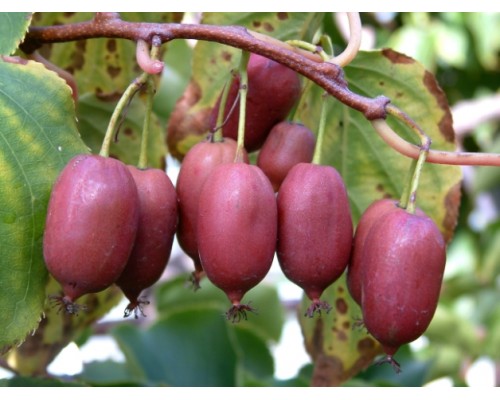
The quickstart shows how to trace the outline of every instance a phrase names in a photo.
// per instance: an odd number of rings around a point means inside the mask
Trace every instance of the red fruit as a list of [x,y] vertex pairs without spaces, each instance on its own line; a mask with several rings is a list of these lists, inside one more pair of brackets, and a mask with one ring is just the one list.
[[[249,153],[261,147],[268,133],[275,124],[285,119],[301,95],[301,83],[299,75],[294,71],[274,61],[256,54],[251,54],[247,67],[248,77],[248,85],[245,126],[245,141],[244,146]],[[234,110],[223,128],[223,136],[237,139],[239,112],[239,102],[237,98],[239,90],[240,81],[239,77],[235,77],[231,83],[225,109],[225,119],[234,104]],[[220,102],[220,97],[212,112],[210,125],[211,129],[215,128]]]
[[277,124],[272,128],[263,145],[257,159],[257,164],[269,178],[273,186],[275,191],[277,191],[291,168],[295,165],[301,162],[308,163],[312,161],[315,147],[315,136],[308,128],[299,123],[284,121]]
[[150,304],[139,298],[140,292],[157,282],[165,270],[170,256],[177,223],[177,196],[174,186],[164,171],[157,169],[148,169],[142,170],[132,166],[128,166],[136,184],[139,196],[139,223],[134,246],[124,270],[116,282],[130,302],[125,311],[125,318],[133,311],[137,319],[138,312],[142,312],[142,304]]
[[347,287],[352,297],[358,305],[361,305],[361,276],[364,265],[363,260],[361,255],[364,248],[367,235],[372,227],[382,216],[398,207],[398,201],[391,199],[382,199],[374,202],[365,210],[358,223],[353,242],[353,246],[349,265],[347,269]]
[[260,282],[267,275],[272,263],[276,246],[277,224],[277,210],[274,192],[268,179],[258,167],[242,163],[233,163],[218,166],[207,179],[200,196],[197,232],[200,258],[204,269],[211,282],[224,291],[233,305],[226,315],[235,322],[242,317],[246,318],[246,312],[253,309],[240,303],[245,293]]
[[[198,252],[198,243],[196,231],[198,216],[198,206],[201,190],[207,178],[217,165],[228,163],[233,163],[235,158],[237,143],[232,139],[226,138],[221,142],[203,141],[192,147],[186,155],[182,163],[177,181],[176,188],[177,194],[179,201],[179,221],[177,231],[177,239],[182,249],[193,259],[195,266],[195,270],[192,276],[192,281],[195,289],[199,288],[199,281],[203,274],[203,269],[200,262]],[[245,152],[245,161],[248,162],[248,157]]]
[[[361,285],[363,268],[366,268],[366,262],[362,255],[365,245],[366,239],[371,229],[377,222],[381,218],[388,213],[401,208],[398,206],[399,201],[392,199],[381,199],[374,202],[366,209],[358,223],[354,238],[350,261],[347,270],[347,286],[352,298],[353,298],[359,306],[362,302],[361,300],[362,290]],[[418,215],[425,216],[422,210],[417,207],[416,214]]]
[[43,243],[44,257],[49,272],[62,285],[64,296],[59,300],[69,313],[76,313],[79,309],[73,302],[84,294],[102,291],[114,283],[123,271],[133,246],[137,231],[139,211],[139,201],[136,186],[131,174],[123,163],[115,159],[92,155],[77,155],[64,167],[53,188],[49,203]]
[[412,214],[403,209],[397,208],[377,220],[367,236],[362,256],[365,267],[362,273],[362,302],[363,320],[367,329],[383,346],[387,354],[386,360],[390,362],[398,369],[398,365],[392,358],[399,347],[416,339],[424,333],[432,319],[437,306],[446,259],[446,249],[444,239],[432,219],[426,216]]
[[315,311],[329,310],[330,306],[325,302],[319,301],[323,291],[341,275],[346,268],[351,250],[353,229],[347,193],[342,178],[333,167],[304,163],[299,163],[292,168],[283,182],[277,197],[279,221],[277,254],[280,265],[286,277],[304,290],[313,303],[305,314],[312,317]]

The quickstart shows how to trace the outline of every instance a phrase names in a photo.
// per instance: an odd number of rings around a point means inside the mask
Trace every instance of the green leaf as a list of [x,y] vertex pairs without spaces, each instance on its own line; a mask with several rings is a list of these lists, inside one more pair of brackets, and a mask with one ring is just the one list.
[[500,22],[500,14],[496,13],[464,13],[465,23],[471,32],[474,42],[476,55],[484,68],[495,71],[499,68],[498,52],[500,49],[500,34],[496,28]]
[[29,62],[25,65],[0,62],[0,201],[1,206],[0,215],[0,306],[2,316],[0,323],[0,354],[23,341],[26,335],[37,327],[45,300],[45,287],[47,280],[47,271],[43,261],[42,240],[47,205],[52,185],[59,172],[71,157],[78,153],[88,152],[76,129],[74,106],[69,87],[56,74],[45,69],[41,64]]
[[[193,145],[204,137],[208,129],[208,117],[224,85],[231,77],[231,70],[238,66],[241,50],[208,41],[198,41],[193,54],[192,79],[183,97],[177,105],[169,125],[168,139],[169,149],[175,157],[181,158],[189,149]],[[271,36],[280,40],[297,39],[310,41],[321,25],[324,13],[205,13],[202,22],[206,24],[229,25],[237,25],[246,27],[251,30]]]
[[[325,138],[321,148],[321,163],[334,166],[342,176],[347,188],[353,219],[356,224],[363,211],[376,199],[387,197],[399,199],[407,182],[411,161],[385,144],[362,114],[331,98],[327,98],[327,112]],[[391,99],[393,103],[408,114],[432,138],[432,149],[454,151],[456,147],[451,122],[451,115],[446,99],[436,83],[435,78],[414,60],[391,50],[361,52],[344,71],[350,88],[354,92],[372,98],[383,94]],[[363,330],[351,330],[352,323],[362,315],[359,308],[350,297],[343,277],[328,288],[323,297],[333,306],[332,312],[324,318],[313,320],[301,318],[307,348],[315,361],[328,359],[329,363],[316,363],[315,378],[329,377],[331,383],[338,384],[351,376],[365,366],[380,350],[378,344]],[[423,169],[419,186],[417,203],[436,223],[447,240],[451,238],[456,223],[460,196],[461,167],[426,164]],[[317,129],[323,90],[312,84],[302,97],[295,117],[313,130]],[[388,122],[399,135],[413,143],[418,143],[410,129],[392,118],[388,118]]]
[[[78,303],[87,307],[87,311],[81,312],[77,315],[62,312],[50,302],[46,302],[43,311],[44,317],[34,334],[28,336],[22,346],[13,349],[6,355],[6,361],[15,368],[18,373],[24,375],[37,375],[42,376],[47,374],[47,366],[54,360],[61,350],[71,342],[79,344],[88,334],[89,327],[105,314],[123,298],[123,294],[117,286],[112,286],[106,290],[82,296]],[[51,277],[46,288],[46,297],[61,294],[61,286]]]
[[146,330],[140,330],[130,325],[120,326],[112,332],[126,358],[128,364],[135,376],[146,379],[152,385],[191,386],[235,386],[236,355],[229,336],[227,326],[219,311],[210,307],[198,307],[197,309],[181,311],[162,318]]
[[32,13],[20,12],[4,12],[0,14],[0,54],[5,55],[10,55],[15,51],[23,39],[31,21]]
[[[321,152],[321,163],[334,166],[342,176],[347,187],[354,222],[358,221],[361,214],[374,200],[385,197],[400,198],[407,181],[411,161],[385,144],[362,114],[346,106],[334,99],[328,98],[325,139]],[[391,102],[408,114],[432,139],[432,149],[452,151],[456,150],[451,122],[451,114],[445,97],[433,76],[414,60],[390,50],[361,52],[344,71],[351,91],[369,97],[375,97],[383,94],[390,98]],[[426,164],[423,169],[419,187],[417,204],[435,221],[447,240],[451,238],[456,222],[460,195],[461,169],[457,166]],[[313,85],[302,98],[295,117],[314,130],[318,128],[322,90]],[[400,136],[412,143],[418,143],[414,135],[407,126],[389,117],[388,122]]]
[[[115,101],[107,101],[91,94],[80,96],[78,107],[78,125],[83,139],[94,153],[99,153],[110,118],[116,105]],[[145,111],[145,103],[140,99],[134,98],[127,109],[124,121],[120,128],[116,142],[111,144],[110,156],[117,158],[127,164],[137,165],[139,158],[142,130]],[[164,138],[164,132],[156,115],[151,114],[150,129],[148,140],[148,163],[150,167],[165,168],[165,156],[167,151]]]
[[16,376],[10,379],[4,379],[0,380],[0,387],[84,387],[89,386],[83,383],[71,381],[65,381],[61,379],[48,378]]
[[78,379],[94,386],[143,386],[147,383],[140,380],[130,372],[127,364],[122,362],[109,361],[95,361],[85,364],[83,371],[78,377]]
[[[156,297],[158,312],[164,316],[183,310],[195,309],[201,306],[209,306],[219,310],[221,317],[229,309],[230,303],[225,294],[206,279],[202,280],[200,290],[194,292],[186,288],[187,277],[183,276],[159,285],[156,289]],[[251,330],[266,340],[277,342],[280,338],[284,320],[284,309],[280,301],[275,287],[265,283],[261,283],[249,291],[243,298],[243,302],[250,302],[252,307],[256,309],[257,313],[248,313],[248,320],[240,321],[240,325]]]
[[274,373],[274,360],[270,351],[265,342],[251,330],[239,325],[234,325],[230,327],[234,332],[236,352],[238,357],[238,367],[239,372],[238,377],[238,386],[261,386],[268,385],[272,382]]

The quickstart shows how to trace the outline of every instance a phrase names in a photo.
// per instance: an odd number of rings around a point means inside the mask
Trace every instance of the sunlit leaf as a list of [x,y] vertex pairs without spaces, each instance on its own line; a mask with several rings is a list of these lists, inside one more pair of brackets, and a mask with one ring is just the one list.
[[0,213],[0,305],[2,316],[0,324],[0,354],[23,341],[26,335],[38,326],[45,300],[45,288],[48,274],[43,260],[42,247],[43,232],[47,205],[52,185],[58,174],[72,156],[89,151],[81,139],[76,128],[74,107],[69,88],[55,73],[46,70],[41,64],[30,62],[24,65],[0,62],[0,201],[2,205]]
[[5,55],[10,55],[15,51],[22,40],[30,24],[32,13],[20,12],[2,12],[0,15],[0,54]]

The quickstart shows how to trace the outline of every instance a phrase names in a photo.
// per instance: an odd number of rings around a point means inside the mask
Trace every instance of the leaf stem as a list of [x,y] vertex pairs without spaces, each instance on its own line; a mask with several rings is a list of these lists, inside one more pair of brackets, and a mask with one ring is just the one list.
[[244,151],[245,122],[246,118],[246,104],[248,88],[248,78],[247,67],[250,56],[250,52],[246,51],[242,51],[242,53],[239,68],[240,82],[239,95],[240,99],[239,116],[238,124],[237,147],[235,158],[235,162],[240,162],[245,158],[243,157]]
[[350,35],[348,44],[344,51],[338,55],[328,60],[328,62],[336,64],[342,67],[344,67],[350,63],[356,56],[360,48],[361,42],[362,30],[362,26],[360,17],[359,13],[355,12],[348,12],[347,14],[349,25]]
[[314,164],[321,164],[322,149],[324,140],[324,136],[326,124],[327,98],[328,98],[327,93],[324,93],[322,97],[320,116],[318,130],[317,139],[315,147],[314,154],[312,162]]
[[311,43],[300,40],[289,40],[285,42],[295,47],[303,49],[308,51],[314,54],[316,54],[320,55],[323,61],[326,61],[330,59],[330,56],[325,52],[321,46],[315,45]]

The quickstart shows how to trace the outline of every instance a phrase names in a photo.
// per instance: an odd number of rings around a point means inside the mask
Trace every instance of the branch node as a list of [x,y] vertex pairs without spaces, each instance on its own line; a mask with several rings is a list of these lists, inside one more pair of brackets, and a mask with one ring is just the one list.
[[386,106],[392,101],[387,97],[385,96],[379,96],[372,99],[370,106],[365,109],[363,113],[366,118],[370,121],[378,119],[385,119],[387,116]]

